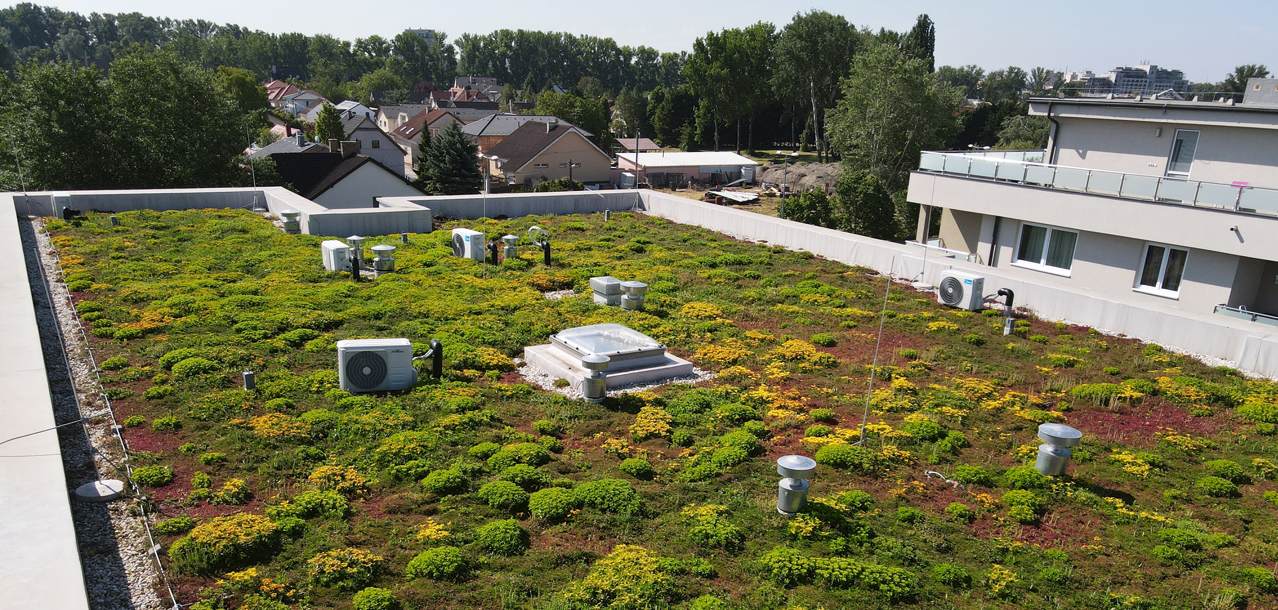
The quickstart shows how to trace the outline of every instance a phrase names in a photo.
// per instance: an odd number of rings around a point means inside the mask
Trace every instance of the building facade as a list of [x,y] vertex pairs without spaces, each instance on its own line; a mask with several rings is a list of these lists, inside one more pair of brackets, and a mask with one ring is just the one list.
[[1278,277],[1278,241],[1271,238],[1278,229],[1278,105],[1158,100],[1071,98],[1032,98],[1029,114],[1048,118],[1052,126],[1048,147],[1043,151],[971,153],[927,152],[911,176],[907,199],[921,205],[916,240],[941,248],[943,253],[1119,301],[1198,314],[1237,317],[1278,324]]

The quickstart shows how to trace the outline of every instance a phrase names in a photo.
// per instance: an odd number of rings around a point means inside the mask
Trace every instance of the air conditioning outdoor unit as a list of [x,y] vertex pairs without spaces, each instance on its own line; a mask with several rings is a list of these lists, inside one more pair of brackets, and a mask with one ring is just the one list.
[[452,232],[452,246],[454,255],[459,257],[468,258],[482,263],[486,260],[485,235],[480,232],[463,228],[455,228]]
[[384,339],[363,339],[341,340],[337,342],[339,381],[341,389],[350,392],[374,392],[400,390],[412,387],[415,383],[417,375],[412,362],[412,346],[410,340],[403,338],[388,338]]
[[348,245],[338,240],[326,240],[321,243],[323,265],[326,271],[333,272],[349,272],[351,267],[350,252]]
[[983,286],[985,277],[953,270],[947,270],[941,273],[941,279],[937,288],[937,298],[940,303],[949,306],[975,311],[983,309]]

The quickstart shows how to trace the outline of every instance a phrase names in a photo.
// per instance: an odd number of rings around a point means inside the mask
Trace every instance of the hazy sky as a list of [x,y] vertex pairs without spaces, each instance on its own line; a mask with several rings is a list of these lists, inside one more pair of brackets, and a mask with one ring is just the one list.
[[797,12],[818,8],[842,14],[858,27],[908,29],[919,13],[928,13],[937,24],[937,64],[975,64],[990,69],[1013,64],[1028,68],[1038,64],[1060,70],[1104,69],[1147,61],[1182,70],[1194,81],[1218,81],[1238,63],[1264,63],[1278,71],[1278,44],[1272,30],[1278,19],[1278,2],[1261,0],[1135,2],[1130,0],[1043,2],[972,0],[933,2],[843,0],[839,1],[743,0],[724,2],[645,0],[639,2],[490,0],[388,0],[373,2],[321,0],[284,1],[240,0],[32,0],[84,13],[136,11],[155,16],[198,18],[276,32],[328,33],[347,39],[377,34],[389,37],[406,28],[430,28],[446,32],[451,39],[464,32],[483,33],[502,28],[555,30],[611,37],[623,44],[643,44],[663,50],[689,50],[693,40],[704,32],[766,20],[782,26]]

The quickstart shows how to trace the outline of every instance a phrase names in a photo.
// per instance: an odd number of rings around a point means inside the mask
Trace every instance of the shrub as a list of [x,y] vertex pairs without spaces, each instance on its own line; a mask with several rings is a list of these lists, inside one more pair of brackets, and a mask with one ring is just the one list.
[[837,343],[837,337],[832,333],[822,332],[813,334],[809,339],[810,342],[815,345],[825,347],[834,347]]
[[1257,400],[1246,402],[1237,408],[1236,412],[1241,416],[1256,422],[1274,424],[1278,424],[1278,403],[1274,403]]
[[688,606],[689,610],[729,610],[730,606],[721,599],[712,595],[706,594],[693,599]]
[[936,422],[929,419],[921,419],[903,423],[900,430],[916,441],[921,442],[928,442],[937,440],[945,436],[946,430]]
[[743,463],[749,459],[748,453],[739,447],[731,446],[715,449],[710,457],[710,464],[716,470],[721,471],[730,467]]
[[1269,594],[1278,592],[1278,578],[1270,568],[1262,567],[1247,567],[1240,570],[1240,579],[1262,593]]
[[289,517],[302,519],[314,517],[343,518],[349,515],[351,511],[349,502],[343,495],[331,490],[308,490],[297,495],[292,498],[274,506],[267,507],[266,514],[273,519],[278,520]]
[[1109,403],[1118,393],[1120,389],[1119,385],[1115,383],[1091,383],[1089,384],[1080,384],[1075,386],[1070,389],[1071,396],[1097,404]]
[[467,563],[461,552],[457,547],[445,545],[431,548],[420,553],[410,560],[406,568],[406,575],[410,578],[419,578],[423,577],[438,580],[459,580],[467,574]]
[[760,445],[756,436],[744,430],[734,430],[722,435],[719,439],[719,443],[721,447],[730,447],[739,449],[744,452],[747,456],[756,455],[763,450],[761,445]]
[[957,589],[961,589],[969,587],[971,583],[971,576],[965,569],[958,565],[947,563],[940,563],[933,566],[932,571],[933,578],[944,585]]
[[458,469],[454,467],[432,471],[422,481],[422,485],[426,490],[441,496],[460,492],[465,490],[468,485],[468,478]]
[[565,519],[576,505],[576,500],[572,491],[558,487],[551,487],[533,492],[530,496],[528,502],[529,512],[536,518],[544,522],[557,522]]
[[475,529],[475,542],[482,549],[490,554],[510,556],[523,554],[528,549],[528,534],[515,519],[508,519],[490,522]]
[[744,533],[742,529],[729,521],[727,517],[728,512],[725,506],[713,504],[689,506],[680,512],[689,523],[688,530],[689,537],[696,543],[704,546],[717,547],[732,551],[741,548],[744,542]]
[[173,386],[169,385],[154,385],[144,390],[143,395],[144,399],[149,400],[159,400],[175,394],[175,390]]
[[829,423],[836,421],[836,418],[833,410],[828,408],[818,408],[812,410],[809,414],[814,421]]
[[490,470],[498,471],[516,464],[525,464],[533,466],[538,466],[551,461],[551,453],[544,447],[536,443],[523,442],[504,446],[487,459],[487,463]]
[[1243,466],[1233,461],[1225,459],[1208,460],[1205,464],[1207,471],[1212,475],[1229,481],[1236,484],[1245,484],[1251,482],[1251,478]]
[[182,360],[171,367],[174,379],[181,380],[216,372],[221,367],[216,363],[203,357],[193,357]]
[[204,452],[199,455],[197,459],[202,465],[209,466],[224,464],[228,459],[224,453],[216,452]]
[[839,494],[836,498],[838,502],[848,507],[849,510],[857,512],[864,512],[870,510],[873,506],[875,501],[873,496],[867,492],[860,490],[850,490]]
[[955,467],[953,475],[953,479],[964,484],[978,485],[988,487],[993,487],[996,483],[996,475],[988,469],[981,466],[962,464]]
[[467,451],[468,455],[475,458],[486,460],[501,449],[501,445],[493,442],[481,442],[470,447]]
[[960,502],[953,502],[946,506],[945,512],[948,517],[953,520],[960,523],[970,523],[975,520],[976,512],[966,505]]
[[674,579],[663,569],[660,558],[650,550],[636,545],[619,544],[606,556],[596,561],[585,578],[570,587],[565,593],[565,598],[571,607],[610,608],[656,608],[669,606],[676,592]]
[[540,419],[533,422],[533,430],[539,434],[551,436],[558,436],[563,433],[562,426],[548,419]]
[[605,513],[627,515],[639,513],[642,509],[642,499],[629,483],[623,479],[605,478],[578,484],[573,491],[573,496],[576,504],[580,506],[595,509]]
[[1015,521],[1025,524],[1037,523],[1041,515],[1046,508],[1045,503],[1037,494],[1031,491],[1022,489],[1015,489],[1005,493],[1002,498],[1002,503],[1008,508],[1008,516]]
[[1002,485],[1013,490],[1021,490],[1044,489],[1049,485],[1050,479],[1046,476],[1040,473],[1032,466],[1021,466],[1008,469],[1001,478]]
[[151,426],[154,431],[175,431],[181,429],[182,425],[180,420],[175,416],[168,415],[170,416],[163,416],[153,419]]
[[654,438],[668,438],[671,432],[672,416],[661,408],[652,406],[643,406],[636,415],[633,423],[629,429],[630,434],[635,443]]
[[796,549],[785,547],[777,547],[764,554],[759,561],[761,567],[766,576],[783,586],[792,586],[809,581],[814,573],[815,567],[812,560]]
[[308,482],[320,489],[335,491],[347,497],[358,497],[363,495],[368,491],[367,480],[353,468],[347,466],[327,465],[321,465],[313,470],[307,477]]
[[128,366],[128,360],[126,356],[122,355],[116,355],[103,360],[99,365],[100,368],[104,370],[117,370],[122,369]]
[[485,502],[491,507],[514,512],[522,511],[526,507],[529,500],[529,494],[517,484],[509,481],[497,480],[485,484],[477,491],[477,497]]
[[312,581],[322,586],[331,586],[343,590],[351,590],[363,587],[372,582],[384,564],[383,557],[362,549],[348,547],[321,552],[306,561]]
[[637,479],[646,480],[650,479],[654,476],[655,471],[651,463],[646,459],[635,457],[624,459],[618,466],[619,470]]
[[987,340],[985,337],[977,333],[966,333],[961,336],[961,340],[969,344],[976,346],[982,346],[986,344]]
[[223,517],[215,517],[195,527],[185,536],[174,542],[170,547],[168,553],[175,569],[180,572],[203,575],[240,566],[248,562],[265,559],[278,548],[280,529],[275,522],[260,515],[248,513],[242,513]]
[[925,520],[926,516],[923,511],[915,507],[905,506],[900,506],[897,511],[897,521],[908,524],[916,524]]
[[218,492],[214,493],[210,500],[212,504],[231,505],[242,505],[248,502],[252,497],[252,493],[243,479],[233,478],[225,482]]
[[551,476],[536,467],[525,464],[516,464],[503,470],[497,475],[498,479],[514,483],[523,489],[530,492],[549,485]]
[[1185,565],[1193,563],[1187,555],[1181,550],[1168,545],[1160,544],[1151,548],[1150,555],[1156,560],[1164,564],[1171,565]]
[[830,443],[818,449],[815,455],[815,459],[818,463],[855,472],[869,473],[879,469],[879,460],[877,454],[867,447],[842,443]]
[[1223,478],[1209,475],[1199,478],[1195,483],[1195,487],[1199,492],[1212,497],[1235,497],[1239,495],[1238,487],[1232,482]]
[[188,532],[197,524],[192,517],[186,516],[178,516],[157,522],[154,527],[155,531],[163,535],[176,535]]
[[146,423],[145,417],[138,415],[133,415],[123,419],[122,425],[128,428],[138,427]]
[[390,590],[376,587],[368,587],[356,593],[352,599],[352,604],[353,610],[399,610],[400,606],[398,601]]
[[164,465],[148,465],[138,467],[133,469],[133,478],[136,483],[144,487],[161,487],[169,484],[173,479],[173,473],[171,467]]

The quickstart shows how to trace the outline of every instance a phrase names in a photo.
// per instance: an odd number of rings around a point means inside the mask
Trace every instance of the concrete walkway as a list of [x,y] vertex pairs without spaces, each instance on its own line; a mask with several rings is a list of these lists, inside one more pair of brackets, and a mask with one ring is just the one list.
[[[88,605],[57,432],[48,431],[0,444],[0,566],[0,609],[82,609]],[[0,327],[0,441],[55,426],[54,414],[41,347],[41,342],[27,274],[17,218],[11,197],[0,198],[0,261]]]

